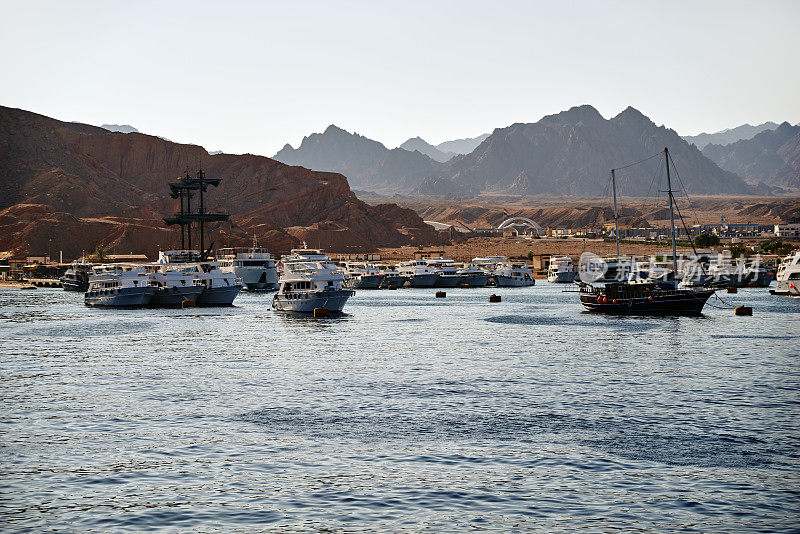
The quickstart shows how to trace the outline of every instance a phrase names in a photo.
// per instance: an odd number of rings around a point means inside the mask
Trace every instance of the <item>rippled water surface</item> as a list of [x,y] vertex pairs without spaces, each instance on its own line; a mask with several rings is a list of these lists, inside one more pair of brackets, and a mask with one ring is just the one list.
[[534,288],[494,289],[504,301],[488,304],[489,289],[450,289],[446,299],[434,299],[434,290],[361,291],[347,303],[345,316],[318,320],[277,314],[268,307],[272,295],[240,294],[234,308],[130,311],[86,309],[81,295],[48,288],[31,291],[0,289],[0,411],[0,520],[3,530],[121,531],[128,530],[262,531],[445,531],[483,529],[500,531],[797,532],[800,514],[800,300],[772,296],[761,288],[720,295],[728,302],[753,306],[754,317],[736,317],[731,310],[708,307],[702,318],[620,318],[583,314],[576,296],[541,281]]

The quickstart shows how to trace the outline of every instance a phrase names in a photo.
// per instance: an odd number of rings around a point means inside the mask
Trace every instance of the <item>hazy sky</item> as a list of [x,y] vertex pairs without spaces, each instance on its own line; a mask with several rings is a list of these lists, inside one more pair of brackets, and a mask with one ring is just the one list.
[[304,135],[320,131],[332,123],[383,142],[391,148],[418,134],[434,144],[449,139],[476,135],[517,122],[533,122],[545,115],[588,102],[608,118],[630,105],[684,135],[767,121],[800,123],[800,0],[758,1],[505,2],[501,1],[273,2],[97,2],[0,0],[0,105],[22,108],[67,121],[131,124],[143,132],[235,153],[247,152],[271,156],[288,141],[296,147]]

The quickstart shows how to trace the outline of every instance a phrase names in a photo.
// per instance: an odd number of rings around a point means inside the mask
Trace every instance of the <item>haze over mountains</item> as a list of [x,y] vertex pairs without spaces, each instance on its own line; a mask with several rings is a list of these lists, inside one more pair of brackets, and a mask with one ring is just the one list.
[[[720,168],[671,129],[656,125],[640,112],[631,107],[607,121],[593,106],[583,105],[546,117],[535,123],[518,123],[479,137],[443,143],[435,147],[418,137],[410,139],[392,151],[380,143],[331,125],[324,133],[307,136],[296,150],[288,145],[274,157],[280,161],[313,169],[339,172],[347,176],[354,189],[379,193],[463,198],[483,193],[526,195],[546,194],[583,196],[602,194],[607,188],[609,170],[643,158],[669,146],[688,192],[695,194],[769,194],[772,190],[758,180],[747,182],[732,172]],[[631,178],[624,183],[624,195],[644,195],[657,193],[651,170],[646,172],[627,171]],[[442,147],[463,149],[472,148],[470,152],[454,156],[442,151]],[[774,178],[769,185],[783,187],[787,182]],[[752,130],[733,128],[741,136]],[[759,126],[767,129],[769,123]]]
[[701,150],[709,144],[727,145],[740,140],[749,139],[764,131],[776,129],[779,125],[773,122],[766,122],[756,126],[745,124],[734,128],[730,128],[714,133],[702,133],[695,136],[683,136],[683,139],[692,144],[694,144]]
[[703,150],[703,154],[712,160],[724,169],[737,174],[750,183],[764,182],[768,184],[784,188],[795,189],[800,188],[800,125],[794,126],[785,121],[776,128],[763,131],[752,138],[738,141],[727,145],[709,144]]

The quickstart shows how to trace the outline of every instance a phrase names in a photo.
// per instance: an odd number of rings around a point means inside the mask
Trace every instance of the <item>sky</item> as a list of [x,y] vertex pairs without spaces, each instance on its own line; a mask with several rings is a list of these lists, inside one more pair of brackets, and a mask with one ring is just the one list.
[[531,122],[576,105],[592,104],[608,119],[629,106],[686,136],[750,123],[800,121],[800,1],[501,1],[371,1],[145,2],[0,0],[0,105],[25,109],[62,120],[97,124],[129,124],[144,132],[231,153],[273,155],[288,142],[297,147],[303,137],[333,124],[394,147],[416,135],[432,143],[478,135],[517,122]]

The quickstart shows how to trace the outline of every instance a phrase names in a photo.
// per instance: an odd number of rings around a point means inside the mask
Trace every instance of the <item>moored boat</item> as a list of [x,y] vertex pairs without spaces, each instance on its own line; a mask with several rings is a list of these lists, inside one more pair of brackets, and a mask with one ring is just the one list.
[[575,278],[575,273],[574,264],[572,258],[567,256],[551,257],[548,268],[548,282],[553,283],[572,283]]
[[254,234],[253,241],[253,246],[249,248],[222,248],[217,251],[217,260],[222,271],[233,273],[235,277],[241,279],[243,285],[249,291],[261,291],[277,289],[278,275],[275,260],[266,249],[259,247]]
[[82,257],[81,260],[75,260],[60,279],[61,284],[64,290],[69,291],[74,291],[87,292],[89,284],[89,275],[93,265],[85,261]]
[[322,309],[332,312],[340,312],[350,296],[355,295],[354,291],[343,287],[344,277],[340,269],[332,263],[328,256],[318,249],[293,249],[289,255],[282,258],[283,271],[279,281],[278,291],[273,298],[273,307],[280,311],[302,312],[311,313],[318,309]]
[[777,285],[775,290],[771,290],[770,293],[778,295],[800,296],[800,250],[795,252],[783,258],[779,265],[776,275]]
[[131,308],[147,306],[158,288],[150,284],[150,278],[142,266],[118,264],[107,264],[92,267],[92,271],[89,275],[89,284],[83,300],[87,306],[98,307]]

